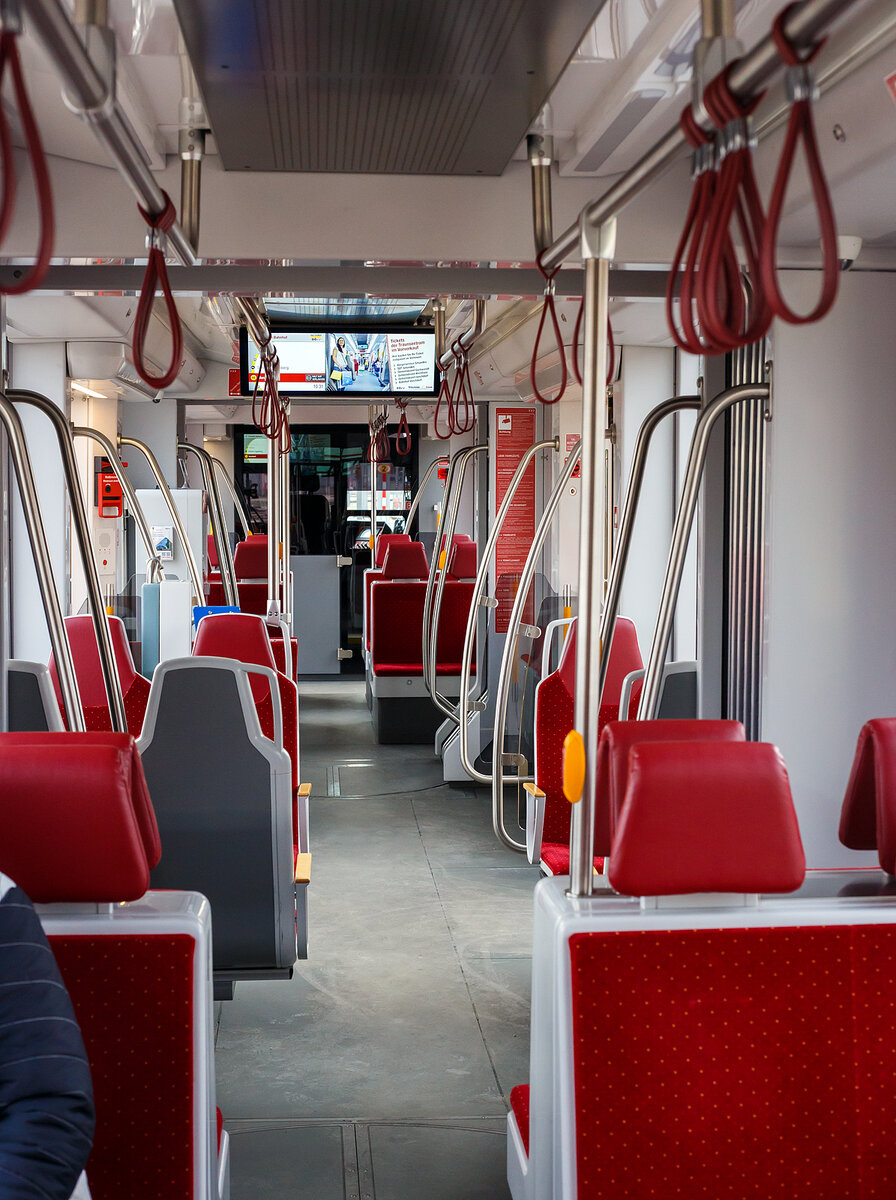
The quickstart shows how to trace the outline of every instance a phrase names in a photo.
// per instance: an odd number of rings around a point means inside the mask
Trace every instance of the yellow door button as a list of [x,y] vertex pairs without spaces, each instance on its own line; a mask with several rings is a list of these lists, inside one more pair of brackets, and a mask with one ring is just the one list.
[[586,758],[583,737],[577,730],[571,730],[565,737],[563,747],[563,791],[566,798],[571,804],[578,803],[581,799],[584,791]]

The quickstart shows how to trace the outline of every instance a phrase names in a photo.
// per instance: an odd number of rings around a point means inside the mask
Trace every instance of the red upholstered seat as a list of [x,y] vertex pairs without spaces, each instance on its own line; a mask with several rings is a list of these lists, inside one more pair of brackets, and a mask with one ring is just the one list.
[[[143,895],[149,886],[149,870],[158,863],[161,853],[158,829],[133,735],[107,732],[77,733],[0,733],[0,770],[3,823],[0,839],[0,869],[17,882],[35,902],[134,900]],[[46,831],[35,854],[35,830]]]
[[220,573],[220,565],[214,535],[208,534],[206,540],[206,551],[210,569]]
[[268,535],[253,535],[238,543],[234,552],[234,570],[238,581],[249,580],[266,580],[268,572]]
[[[564,876],[570,874],[570,848],[568,844],[543,842],[541,849],[541,864],[551,876]],[[593,869],[603,875],[605,860],[601,857],[593,857]]]
[[[111,730],[111,721],[92,616],[65,617],[65,628],[71,651],[87,729],[93,731]],[[129,732],[137,737],[141,732],[150,690],[150,682],[136,672],[123,620],[111,615],[108,619],[115,659],[124,699],[125,712]],[[51,653],[49,668],[56,696],[65,719],[55,659]]]
[[896,874],[896,719],[887,718],[868,721],[861,730],[842,808],[839,832],[840,841],[851,850],[877,850],[881,868],[891,875]]
[[422,543],[406,541],[406,542],[391,543],[387,548],[382,566],[382,580],[424,580],[428,578],[429,566]]
[[271,631],[273,627],[268,627],[271,647],[277,671],[296,681],[298,672],[298,640],[294,637],[290,638],[290,650],[291,670],[287,671],[286,656],[286,649],[283,638],[275,636]]
[[798,889],[805,877],[805,860],[785,764],[774,745],[741,741],[640,742],[630,748],[625,796],[614,837],[608,878],[616,890],[628,895],[662,895],[707,892],[788,892]]
[[511,1090],[510,1097],[511,1110],[515,1119],[527,1154],[529,1150],[530,1089],[528,1085],[518,1085]]
[[456,541],[453,546],[447,562],[448,577],[464,580],[475,580],[477,572],[477,547],[473,541]]
[[[192,653],[197,656],[230,658],[245,663],[265,667],[275,672],[282,711],[284,748],[291,757],[293,788],[298,788],[298,708],[296,683],[277,670],[265,621],[260,616],[243,613],[209,614],[200,621]],[[273,739],[275,734],[274,709],[267,680],[259,675],[250,675],[250,683],[262,731],[266,737]]]
[[[374,582],[371,592],[371,660],[374,674],[385,676],[422,676],[422,645],[423,613],[426,585],[423,581],[383,580]],[[473,585],[467,582],[447,580],[444,587],[437,643],[437,675],[460,675],[467,616],[472,596]],[[404,547],[390,549],[385,568],[390,566],[391,557]],[[475,661],[470,668],[475,672]]]
[[609,856],[627,787],[630,751],[636,744],[654,742],[743,742],[746,736],[741,722],[697,720],[655,720],[651,721],[613,721],[604,727],[599,741],[596,786],[595,848],[597,853]]
[[[545,793],[545,808],[541,859],[553,874],[564,874],[568,871],[569,852],[570,806],[563,793],[563,743],[574,723],[576,625],[575,621],[569,627],[557,669],[540,682],[536,692],[535,723],[535,773],[537,786]],[[634,623],[619,616],[611,648],[604,697],[599,716],[599,725],[601,729],[618,715],[619,699],[623,681],[628,673],[641,667],[641,658]],[[606,849],[599,850],[597,829],[595,839],[595,866],[599,868]],[[554,864],[563,865],[563,870],[555,869]]]
[[377,537],[376,544],[375,566],[379,568],[383,566],[388,549],[391,545],[405,543],[409,543],[411,539],[409,534],[402,533],[400,534],[382,534]]

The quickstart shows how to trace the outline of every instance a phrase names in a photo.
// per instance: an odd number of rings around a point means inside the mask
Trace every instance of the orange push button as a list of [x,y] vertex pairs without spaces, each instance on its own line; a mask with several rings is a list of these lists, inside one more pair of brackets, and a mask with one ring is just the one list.
[[566,736],[563,745],[563,791],[566,798],[571,804],[577,803],[581,800],[584,789],[585,777],[585,749],[582,735],[576,730],[571,730]]

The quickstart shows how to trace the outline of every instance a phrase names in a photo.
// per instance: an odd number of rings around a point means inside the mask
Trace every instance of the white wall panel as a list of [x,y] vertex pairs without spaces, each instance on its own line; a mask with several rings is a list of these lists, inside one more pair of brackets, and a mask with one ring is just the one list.
[[[762,736],[778,744],[787,761],[809,864],[817,867],[876,861],[875,856],[847,852],[837,841],[839,811],[860,725],[871,717],[896,715],[896,404],[894,400],[896,276],[854,273],[842,276],[840,297],[831,315],[821,324],[803,328],[777,324],[774,333],[774,411],[770,431],[770,514],[767,592],[767,637]],[[818,274],[803,273],[791,279],[788,291],[805,312],[818,294]]]

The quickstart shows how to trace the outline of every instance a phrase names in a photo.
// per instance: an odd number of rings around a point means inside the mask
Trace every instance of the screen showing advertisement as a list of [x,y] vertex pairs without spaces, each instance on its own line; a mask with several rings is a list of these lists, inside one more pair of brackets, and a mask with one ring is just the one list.
[[[430,329],[403,330],[348,330],[312,332],[282,331],[272,334],[280,365],[279,390],[282,395],[310,395],[315,393],[346,394],[362,397],[389,395],[435,397],[436,390],[435,335]],[[248,361],[248,389],[264,385],[265,375],[260,356],[254,347],[242,350]]]

